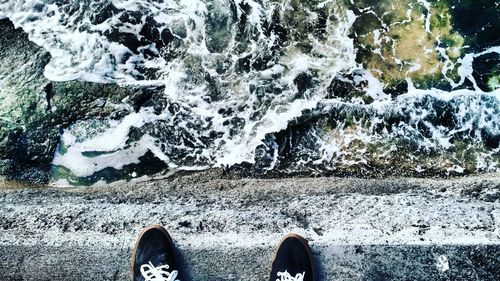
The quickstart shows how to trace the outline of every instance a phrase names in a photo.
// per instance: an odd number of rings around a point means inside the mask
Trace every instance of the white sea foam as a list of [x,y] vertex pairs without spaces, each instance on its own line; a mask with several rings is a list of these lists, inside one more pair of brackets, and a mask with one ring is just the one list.
[[[363,120],[359,120],[355,130],[340,126],[327,135],[317,136],[318,155],[311,154],[311,161],[317,164],[326,164],[328,169],[340,166],[367,163],[373,158],[373,151],[368,151],[369,144],[379,145],[382,151],[378,152],[379,159],[385,158],[384,149],[387,153],[398,152],[399,148],[391,148],[387,150],[385,144],[395,140],[407,139],[416,143],[420,151],[448,151],[452,146],[452,141],[456,141],[456,135],[460,133],[472,134],[473,144],[481,145],[483,140],[480,131],[487,131],[493,135],[500,135],[500,118],[497,113],[500,102],[500,91],[496,90],[481,97],[475,90],[457,90],[450,92],[435,89],[431,90],[421,90],[413,88],[406,94],[399,96],[393,100],[380,100],[369,105],[353,106],[370,113],[371,126],[367,127],[362,125]],[[446,102],[455,113],[452,122],[457,123],[452,127],[446,127],[428,122],[439,114],[431,103],[423,101],[429,98]],[[476,157],[478,162],[476,168],[482,171],[498,171],[498,161],[495,155],[499,152],[499,148],[489,151],[479,152]],[[428,165],[432,164],[432,168],[438,168],[444,171],[459,173],[464,173],[463,160],[454,159],[434,163],[429,159]],[[389,116],[399,116],[408,118],[403,122],[391,126],[390,130],[376,131],[378,125],[382,126],[387,122],[384,117]],[[419,124],[425,124],[429,131],[429,136],[424,136],[419,128]],[[339,103],[334,101],[328,105],[332,108],[339,108]],[[416,165],[415,169],[422,171],[427,170],[420,165]],[[411,160],[412,155],[407,155]],[[365,144],[360,147],[359,143]]]
[[[153,152],[155,156],[169,164],[169,157],[163,154],[155,144],[155,139],[148,135],[142,136],[140,140],[130,144],[126,143],[131,128],[138,128],[148,123],[166,119],[166,115],[157,115],[151,112],[149,108],[146,108],[137,113],[133,113],[127,116],[120,121],[111,121],[107,124],[105,124],[107,128],[93,137],[87,139],[81,140],[79,134],[82,130],[78,126],[82,124],[77,123],[74,130],[70,129],[65,131],[62,137],[62,143],[65,147],[64,151],[59,150],[54,159],[52,164],[63,166],[70,170],[75,176],[82,177],[86,177],[90,176],[96,172],[110,167],[118,170],[122,169],[125,165],[136,164],[140,163],[139,158],[149,151]],[[98,156],[85,156],[86,151],[88,153],[98,153]]]

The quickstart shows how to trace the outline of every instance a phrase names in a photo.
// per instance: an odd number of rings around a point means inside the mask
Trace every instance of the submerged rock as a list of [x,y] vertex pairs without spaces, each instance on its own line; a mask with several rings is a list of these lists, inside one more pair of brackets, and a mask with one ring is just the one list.
[[[453,28],[453,18],[446,0],[439,0],[430,2],[410,0],[402,1],[356,1],[353,8],[358,17],[354,23],[352,36],[360,49],[357,55],[357,60],[376,77],[388,85],[394,85],[410,77],[418,85],[422,83],[425,88],[447,84],[446,79],[443,84],[443,72],[455,78],[456,73],[447,73],[446,69],[450,63],[456,63],[457,59],[461,56],[464,45],[464,37]],[[431,85],[425,85],[428,81],[432,81]],[[442,51],[435,50],[440,47]],[[449,71],[454,71],[453,66]]]

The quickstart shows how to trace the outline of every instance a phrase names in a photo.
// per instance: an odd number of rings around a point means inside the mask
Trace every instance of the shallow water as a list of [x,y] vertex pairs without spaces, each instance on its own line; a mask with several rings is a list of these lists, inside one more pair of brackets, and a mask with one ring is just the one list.
[[499,170],[500,99],[500,6],[498,1],[420,0],[377,1],[218,0],[214,1],[192,0],[147,1],[143,0],[85,1],[3,1],[0,5],[0,18],[7,18],[28,33],[31,40],[49,52],[51,56],[43,75],[51,81],[81,80],[93,82],[154,87],[156,93],[138,104],[126,98],[114,106],[122,113],[112,117],[77,120],[65,129],[52,163],[52,183],[57,184],[88,184],[134,178],[179,170],[200,170],[213,167],[249,164],[253,174],[264,175],[271,173],[324,175],[349,173],[364,174],[374,173],[419,175],[488,172]]

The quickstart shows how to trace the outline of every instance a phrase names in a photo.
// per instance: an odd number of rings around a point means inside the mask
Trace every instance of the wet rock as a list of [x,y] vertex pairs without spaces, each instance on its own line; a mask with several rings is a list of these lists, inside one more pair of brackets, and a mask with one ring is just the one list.
[[94,14],[90,17],[92,23],[95,24],[100,24],[104,22],[108,19],[112,17],[114,15],[119,13],[119,9],[114,6],[113,3],[109,3],[103,7],[99,9],[99,11]]
[[[129,88],[122,88],[116,85],[108,84],[98,84],[74,81],[68,82],[49,82],[43,75],[43,70],[50,57],[43,49],[30,42],[25,34],[19,29],[15,29],[9,21],[3,19],[0,23],[0,123],[0,176],[10,179],[21,180],[31,182],[44,183],[49,180],[52,158],[61,136],[61,130],[70,126],[77,120],[98,117],[112,116],[117,111],[112,105],[130,94],[145,91]],[[135,100],[136,104],[141,104],[140,100]]]
[[500,87],[500,54],[495,53],[491,53],[475,58],[473,64],[474,71],[473,76],[479,88],[485,92],[492,91]]
[[[434,51],[429,53],[425,50],[431,50],[438,46],[445,50],[446,57],[454,61],[461,56],[461,49],[464,45],[464,37],[453,28],[454,20],[451,15],[452,5],[448,5],[445,1],[435,1],[426,8],[421,2],[408,0],[401,1],[390,9],[385,1],[373,1],[365,0],[352,3],[351,7],[357,17],[353,25],[351,36],[358,51],[356,60],[360,63],[376,77],[386,84],[395,85],[399,84],[407,78],[411,78],[415,82],[417,87],[429,88],[433,87],[444,88],[447,83],[441,83],[444,64],[443,56]],[[457,77],[457,72],[449,71],[448,77]],[[427,9],[431,9],[429,20],[421,13],[428,13]]]

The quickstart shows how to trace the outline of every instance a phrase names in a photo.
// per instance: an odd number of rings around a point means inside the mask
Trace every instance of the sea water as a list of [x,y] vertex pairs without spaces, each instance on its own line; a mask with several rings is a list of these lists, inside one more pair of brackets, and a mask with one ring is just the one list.
[[127,100],[116,106],[129,112],[125,117],[78,120],[63,131],[58,149],[53,159],[53,183],[89,183],[137,178],[151,173],[145,166],[161,165],[154,173],[247,165],[256,175],[397,174],[419,175],[487,172],[499,170],[500,112],[500,9],[498,1],[421,0],[374,1],[254,0],[121,0],[105,1],[13,0],[0,2],[0,18],[7,18],[29,35],[29,39],[50,53],[51,58],[44,71],[45,77],[53,81],[77,80],[158,88],[157,105],[145,105],[138,109],[131,108]]

